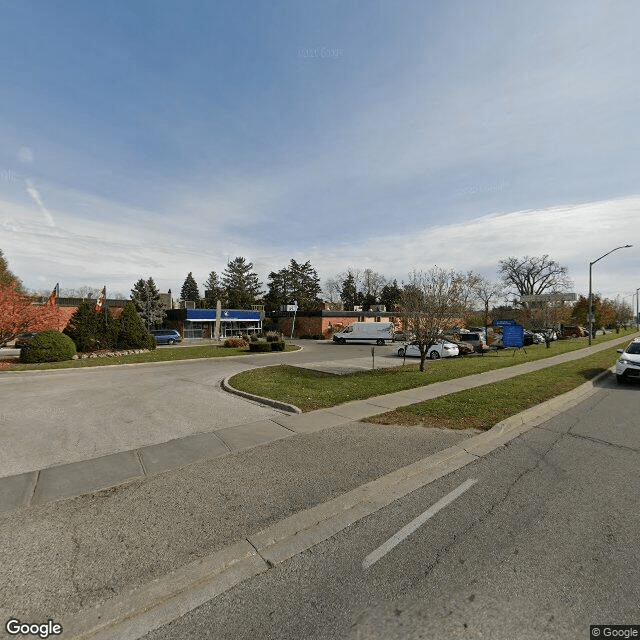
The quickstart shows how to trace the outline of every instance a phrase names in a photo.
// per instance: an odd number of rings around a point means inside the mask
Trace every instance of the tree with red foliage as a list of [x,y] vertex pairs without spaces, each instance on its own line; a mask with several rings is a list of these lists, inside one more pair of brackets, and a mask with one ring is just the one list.
[[36,306],[28,298],[19,292],[16,283],[0,284],[0,344],[4,344],[25,332],[37,332],[47,329],[59,329],[60,313],[58,306],[49,304]]

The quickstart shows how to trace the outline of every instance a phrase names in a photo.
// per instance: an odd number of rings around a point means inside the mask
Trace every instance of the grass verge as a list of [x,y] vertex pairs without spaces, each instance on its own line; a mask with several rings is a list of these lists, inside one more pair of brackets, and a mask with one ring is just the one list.
[[[112,357],[91,358],[53,363],[24,364],[17,361],[1,368],[0,371],[16,371],[50,369],[60,369],[105,366],[121,364],[164,362],[208,358],[216,358],[243,355],[257,355],[254,353],[250,353],[247,347],[237,348],[231,348],[215,345],[198,346],[169,348],[161,348],[150,352]],[[292,345],[287,345],[285,351],[297,351],[299,347]]]
[[507,418],[571,390],[611,368],[617,356],[616,347],[586,357],[502,381],[432,399],[372,417],[365,421],[380,424],[407,425],[454,429],[465,429],[472,428],[487,430]]
[[[543,345],[533,345],[526,348],[527,354],[502,350],[490,355],[451,359],[428,362],[425,372],[420,372],[416,364],[406,365],[401,367],[343,375],[335,375],[284,365],[261,368],[234,375],[230,381],[232,387],[257,395],[295,405],[305,412],[334,406],[348,401],[364,399],[457,378],[515,365],[528,361],[538,360],[587,347],[587,338],[554,342],[549,350]],[[609,368],[614,363],[617,355],[614,347],[612,351],[606,349]],[[599,337],[598,343],[626,335],[622,333]]]

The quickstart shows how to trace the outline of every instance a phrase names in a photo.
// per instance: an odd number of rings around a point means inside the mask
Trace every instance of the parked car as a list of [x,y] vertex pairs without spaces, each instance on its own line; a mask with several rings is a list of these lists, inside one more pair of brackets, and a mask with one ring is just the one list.
[[153,330],[149,333],[155,337],[156,344],[169,344],[171,345],[182,341],[182,338],[178,331],[165,329],[161,329],[159,330]]
[[341,331],[333,335],[333,341],[339,344],[356,343],[375,343],[382,346],[393,339],[393,323],[389,322],[353,322],[346,327]]
[[576,325],[565,325],[563,328],[563,335],[565,338],[580,337],[588,337],[588,331],[583,327]]
[[624,349],[617,350],[621,355],[616,363],[616,378],[618,383],[626,382],[630,378],[640,378],[640,338],[636,338]]
[[397,331],[393,333],[392,341],[396,341],[407,342],[414,340],[415,336],[412,332],[408,331]]
[[459,335],[459,342],[462,342],[471,345],[476,352],[482,352],[486,347],[486,342],[484,338],[484,332],[477,332],[461,331]]
[[445,340],[457,346],[459,351],[459,355],[463,356],[475,353],[475,350],[473,345],[463,342],[458,341],[454,338],[450,336],[445,336]]
[[[459,350],[457,345],[445,340],[440,340],[428,347],[427,353],[427,357],[433,360],[436,360],[445,357],[454,357],[459,355]],[[418,344],[415,341],[405,346],[400,347],[396,350],[396,354],[400,357],[420,357],[420,352]]]
[[27,332],[19,334],[15,340],[14,347],[20,349],[24,348],[30,341],[32,339],[37,335],[37,332]]

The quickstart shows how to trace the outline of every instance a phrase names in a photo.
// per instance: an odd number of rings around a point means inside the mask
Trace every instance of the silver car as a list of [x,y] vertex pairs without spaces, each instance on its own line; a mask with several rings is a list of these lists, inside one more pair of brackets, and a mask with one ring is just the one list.
[[[446,357],[454,357],[459,355],[459,351],[458,346],[450,342],[444,340],[440,340],[428,347],[427,352],[427,357],[433,360],[435,360]],[[396,354],[400,357],[420,357],[420,350],[418,344],[413,342],[405,346],[400,347],[396,350]]]
[[617,350],[621,355],[616,363],[616,377],[618,383],[623,383],[629,378],[640,378],[640,338],[636,338],[624,349]]

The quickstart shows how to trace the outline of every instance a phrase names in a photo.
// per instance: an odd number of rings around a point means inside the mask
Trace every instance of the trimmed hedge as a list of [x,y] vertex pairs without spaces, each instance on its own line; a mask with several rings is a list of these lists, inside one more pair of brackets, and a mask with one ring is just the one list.
[[228,338],[224,341],[223,346],[229,348],[239,348],[247,346],[247,342],[243,338],[235,337],[231,337],[233,338]]
[[21,362],[26,363],[57,362],[71,360],[76,353],[76,346],[72,339],[68,336],[60,332],[52,330],[46,330],[41,332],[30,340],[28,344],[22,348],[20,355]]
[[273,351],[284,351],[287,344],[283,341],[274,341],[266,344],[270,344],[272,352]]
[[268,352],[272,351],[271,345],[274,343],[262,342],[253,342],[249,344],[249,352]]

